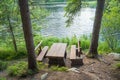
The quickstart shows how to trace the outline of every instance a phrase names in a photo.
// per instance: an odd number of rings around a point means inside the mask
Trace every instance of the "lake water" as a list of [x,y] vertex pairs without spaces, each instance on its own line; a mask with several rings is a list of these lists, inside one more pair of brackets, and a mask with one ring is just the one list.
[[52,6],[47,6],[46,8],[51,11],[50,15],[46,18],[44,24],[43,22],[44,29],[43,27],[40,31],[40,35],[41,34],[44,36],[53,36],[61,38],[62,37],[70,37],[74,36],[74,35],[78,37],[84,35],[84,34],[86,35],[90,35],[92,32],[93,22],[95,14],[95,9],[93,8],[82,8],[80,12],[75,16],[73,23],[70,27],[66,27],[66,23],[64,22],[68,19],[65,17],[64,16],[65,12],[64,10],[64,6],[66,5],[54,5]]

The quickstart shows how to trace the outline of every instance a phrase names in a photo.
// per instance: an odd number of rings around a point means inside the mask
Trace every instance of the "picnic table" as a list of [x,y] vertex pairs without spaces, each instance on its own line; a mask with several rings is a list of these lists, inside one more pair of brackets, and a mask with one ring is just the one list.
[[48,51],[46,55],[46,56],[49,60],[49,64],[57,64],[62,66],[65,65],[66,51],[67,43],[53,43],[53,45],[51,47]]

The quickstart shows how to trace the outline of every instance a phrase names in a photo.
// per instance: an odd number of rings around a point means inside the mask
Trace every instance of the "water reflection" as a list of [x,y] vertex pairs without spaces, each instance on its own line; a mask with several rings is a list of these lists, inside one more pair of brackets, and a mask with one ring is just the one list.
[[92,31],[93,23],[93,21],[95,13],[95,9],[93,8],[82,8],[80,12],[76,15],[73,23],[70,27],[66,27],[66,23],[65,22],[67,18],[64,17],[65,12],[63,7],[45,7],[52,12],[51,13],[47,18],[46,17],[44,24],[43,22],[44,28],[40,29],[42,30],[40,31],[43,36],[49,36],[64,37],[71,37],[75,35],[77,36],[77,37],[82,35],[85,34],[89,35]]

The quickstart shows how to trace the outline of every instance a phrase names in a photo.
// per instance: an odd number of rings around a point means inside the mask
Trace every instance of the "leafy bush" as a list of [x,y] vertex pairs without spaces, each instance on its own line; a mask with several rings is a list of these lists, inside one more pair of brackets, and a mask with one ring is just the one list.
[[103,16],[102,25],[101,32],[103,35],[102,36],[107,43],[111,49],[112,51],[116,52],[116,48],[118,48],[120,44],[120,34],[119,36],[120,32],[120,14],[119,16],[120,12],[120,4],[119,0],[109,0],[111,1],[107,4],[109,5],[107,6]]
[[22,49],[18,50],[17,54],[12,48],[2,47],[4,48],[0,48],[0,59],[3,60],[10,60],[22,58],[27,56],[26,50],[21,48]]
[[0,77],[0,80],[8,80],[6,78],[2,77]]
[[88,49],[89,49],[90,44],[90,40],[91,40],[88,36],[84,35],[81,37],[80,36],[81,46],[83,50]]
[[3,70],[7,68],[8,63],[6,62],[4,62],[0,60],[0,70]]
[[48,68],[48,64],[47,64],[41,62],[36,63],[38,64],[38,68],[39,70],[43,69]]
[[88,49],[89,49],[90,43],[90,41],[88,40],[84,40],[82,41],[81,42],[81,46],[83,50]]
[[73,36],[70,40],[70,45],[77,45],[78,41],[77,37],[75,36]]
[[69,69],[67,67],[63,67],[55,66],[51,66],[50,69],[54,71],[67,71]]
[[0,59],[2,59],[3,60],[8,58],[9,56],[14,54],[14,51],[11,51],[13,50],[5,47],[2,48],[0,48]]
[[47,37],[43,39],[42,46],[47,46],[45,45],[50,46],[54,43],[57,42],[59,42],[59,38],[50,36],[51,37]]
[[116,68],[119,69],[120,69],[120,62],[116,64]]
[[20,62],[8,67],[7,70],[8,74],[11,76],[22,76],[26,75],[27,69],[27,63],[22,61],[23,62]]
[[61,41],[62,42],[64,43],[68,43],[68,46],[70,44],[70,40],[67,36],[66,38],[62,38]]
[[99,55],[100,54],[105,54],[106,52],[108,52],[106,53],[111,52],[111,50],[106,42],[104,41],[105,42],[100,42],[98,48]]

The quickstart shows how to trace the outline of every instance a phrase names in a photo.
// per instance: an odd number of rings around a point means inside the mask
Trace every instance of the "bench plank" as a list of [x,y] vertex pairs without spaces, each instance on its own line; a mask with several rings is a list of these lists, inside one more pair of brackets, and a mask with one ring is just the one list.
[[36,51],[41,45],[42,44],[42,40],[35,48],[34,50]]
[[71,47],[70,58],[71,59],[76,59],[76,45],[72,45]]
[[37,61],[42,61],[44,57],[48,50],[48,46],[45,46],[40,53],[37,58]]

